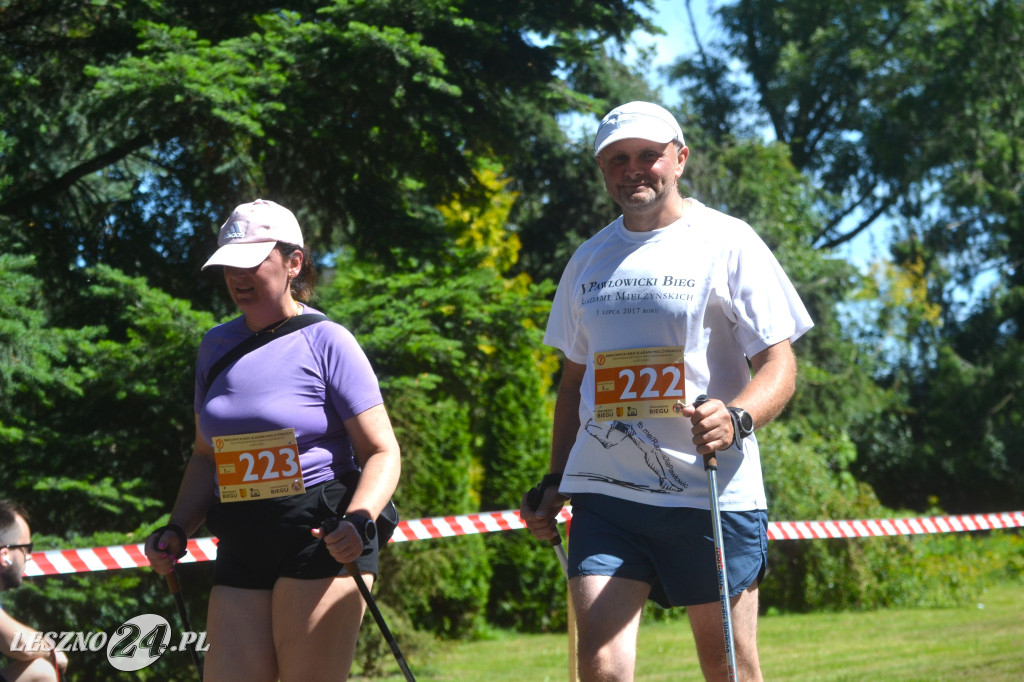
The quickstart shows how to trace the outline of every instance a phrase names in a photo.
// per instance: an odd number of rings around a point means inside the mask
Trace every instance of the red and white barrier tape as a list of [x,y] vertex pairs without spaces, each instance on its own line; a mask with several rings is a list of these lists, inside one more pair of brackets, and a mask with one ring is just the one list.
[[[768,540],[794,540],[851,538],[975,531],[1024,527],[1024,511],[1001,513],[910,518],[827,521],[773,522],[768,525]],[[25,577],[101,571],[149,566],[141,544],[33,552],[31,561],[26,564]],[[521,529],[525,527],[516,510],[427,518],[399,522],[391,542],[402,542]],[[184,563],[214,560],[217,552],[215,537],[188,540],[188,554],[180,560]],[[559,516],[560,523],[571,519],[570,510],[563,508]]]
[[769,524],[768,534],[769,540],[828,539],[837,538],[851,538],[975,531],[1024,527],[1024,511],[1000,513],[948,516],[841,521],[773,522]]

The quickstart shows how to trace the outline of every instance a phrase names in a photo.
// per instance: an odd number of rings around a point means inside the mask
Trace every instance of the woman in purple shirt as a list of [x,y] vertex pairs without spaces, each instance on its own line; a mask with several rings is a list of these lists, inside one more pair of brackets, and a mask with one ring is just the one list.
[[[204,523],[218,536],[218,551],[208,613],[205,680],[254,682],[278,680],[346,679],[365,605],[343,564],[354,564],[369,584],[377,573],[376,533],[368,532],[395,490],[400,475],[400,452],[371,365],[350,332],[334,322],[320,321],[290,332],[281,328],[298,315],[319,314],[307,305],[315,275],[296,219],[288,209],[267,200],[240,205],[220,230],[218,250],[203,267],[222,266],[229,294],[244,314],[207,332],[197,358],[195,400],[196,442],[167,525],[149,536],[145,552],[157,573],[168,574],[185,549],[186,539]],[[274,337],[212,375],[211,368],[231,349],[252,336]],[[319,526],[332,515],[343,520],[330,534],[321,533]]]

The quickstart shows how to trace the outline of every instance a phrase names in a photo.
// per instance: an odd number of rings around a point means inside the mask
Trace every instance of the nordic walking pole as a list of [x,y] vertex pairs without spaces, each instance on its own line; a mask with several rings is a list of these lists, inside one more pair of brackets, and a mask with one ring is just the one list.
[[[388,627],[380,610],[373,596],[365,582],[355,562],[344,564],[347,572],[354,580],[363,598],[377,625],[394,656],[407,682],[415,682],[415,678],[399,648],[398,643]],[[324,521],[321,527],[321,532],[325,535],[336,529],[340,520],[336,517],[330,517]]]
[[[707,474],[709,500],[711,513],[718,578],[729,679],[732,682],[736,682],[736,663],[733,634],[731,608],[722,536],[721,516],[718,497],[717,474],[717,458],[714,452],[704,455],[704,467]],[[694,407],[698,407],[709,400],[707,395],[701,393],[694,402]]]
[[407,682],[415,682],[415,679],[406,661],[399,648],[396,640],[386,624],[373,596],[354,563],[349,563],[344,566],[354,580],[382,634],[389,646]]
[[[578,682],[578,673],[576,665],[576,658],[577,640],[575,610],[572,602],[571,595],[567,594],[567,626],[569,637],[569,662],[570,682]],[[560,563],[564,575],[568,581],[568,563],[561,536],[556,527],[556,535],[549,540]],[[530,489],[527,494],[527,506],[535,511],[541,502],[543,491],[539,486]]]
[[[165,576],[170,591],[175,601],[180,618],[182,622],[183,631],[189,632],[193,631],[186,608],[177,574],[173,570]],[[188,646],[190,655],[195,666],[200,680],[202,682],[203,676],[203,664],[196,647],[195,642],[189,642]]]

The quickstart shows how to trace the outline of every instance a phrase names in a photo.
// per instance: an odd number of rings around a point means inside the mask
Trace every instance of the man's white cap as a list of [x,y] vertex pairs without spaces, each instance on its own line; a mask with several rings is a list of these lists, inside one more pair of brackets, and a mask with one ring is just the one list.
[[261,199],[237,207],[221,228],[218,239],[218,249],[201,269],[213,266],[230,266],[240,268],[251,268],[260,265],[268,256],[278,242],[304,246],[301,230],[293,213],[285,207],[271,201]]
[[685,145],[681,128],[673,115],[659,105],[642,101],[634,101],[615,108],[604,117],[597,132],[594,145],[594,155],[597,156],[607,146],[622,139],[641,139],[663,144],[676,140]]

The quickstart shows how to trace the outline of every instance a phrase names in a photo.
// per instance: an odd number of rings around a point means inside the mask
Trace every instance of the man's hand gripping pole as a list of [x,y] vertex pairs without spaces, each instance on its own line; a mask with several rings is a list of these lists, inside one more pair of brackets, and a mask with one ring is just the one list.
[[[534,511],[538,508],[542,501],[543,495],[546,488],[557,484],[552,482],[555,475],[549,474],[544,477],[538,485],[528,491],[526,500],[528,508]],[[567,573],[568,567],[567,557],[562,542],[561,536],[556,527],[556,535],[549,540],[549,541],[555,552],[563,571],[563,574],[568,577]],[[562,477],[557,476],[558,480]]]

